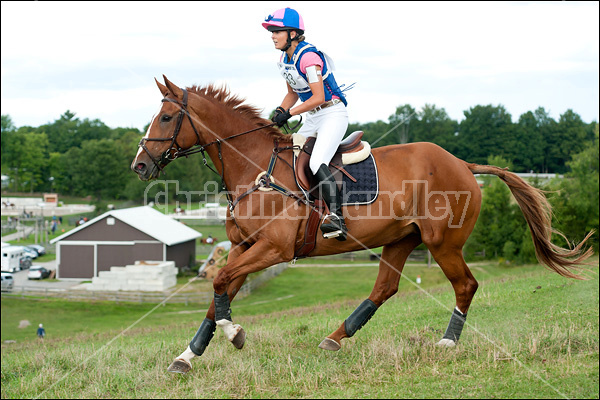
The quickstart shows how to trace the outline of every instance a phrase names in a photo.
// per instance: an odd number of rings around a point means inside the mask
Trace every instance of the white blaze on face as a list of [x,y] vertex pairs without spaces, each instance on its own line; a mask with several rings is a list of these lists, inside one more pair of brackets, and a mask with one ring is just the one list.
[[[149,125],[146,133],[144,137],[145,138],[147,139],[149,136],[150,131],[156,117],[159,115],[160,110],[159,108],[159,112],[155,113]],[[139,147],[136,155],[136,159],[138,158],[143,150],[142,147]]]

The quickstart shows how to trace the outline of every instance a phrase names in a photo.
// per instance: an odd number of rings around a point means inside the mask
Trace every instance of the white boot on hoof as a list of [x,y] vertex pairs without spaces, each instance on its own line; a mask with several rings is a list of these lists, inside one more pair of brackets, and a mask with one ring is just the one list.
[[231,320],[223,319],[216,322],[216,324],[222,328],[225,335],[230,342],[232,342],[237,349],[241,349],[244,345],[246,334],[245,336],[245,332],[239,324],[233,324]]
[[444,347],[452,347],[456,346],[456,342],[450,339],[442,338],[437,344],[437,346]]

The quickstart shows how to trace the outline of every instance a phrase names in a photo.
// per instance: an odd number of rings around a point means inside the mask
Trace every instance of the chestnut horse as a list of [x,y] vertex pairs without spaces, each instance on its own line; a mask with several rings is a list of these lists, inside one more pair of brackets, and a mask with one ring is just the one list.
[[[230,303],[248,275],[276,264],[293,260],[299,247],[303,244],[308,212],[314,204],[300,194],[293,173],[293,145],[289,135],[283,135],[271,122],[261,117],[259,111],[224,89],[212,85],[182,89],[163,76],[165,84],[155,81],[163,96],[161,108],[152,121],[130,168],[144,181],[155,179],[167,164],[178,157],[200,152],[210,157],[227,190],[230,205],[226,225],[227,235],[232,244],[227,263],[213,280],[214,298],[200,327],[187,348],[169,367],[168,371],[184,373],[190,370],[192,357],[202,355],[219,325],[236,348],[243,348],[245,333],[241,326],[232,322]],[[379,194],[373,204],[343,207],[348,230],[348,240],[340,241],[318,237],[311,256],[329,255],[383,246],[378,275],[371,294],[337,329],[323,340],[319,347],[328,350],[340,350],[342,339],[353,336],[386,300],[396,293],[405,261],[415,247],[424,243],[451,283],[455,293],[456,304],[445,334],[438,344],[453,347],[459,339],[468,310],[478,285],[463,258],[462,249],[475,225],[481,207],[481,191],[473,174],[494,174],[508,185],[529,225],[539,261],[563,277],[582,278],[572,271],[593,253],[591,249],[584,250],[583,245],[592,233],[573,249],[562,249],[551,242],[551,211],[544,194],[514,174],[498,167],[473,164],[460,160],[435,144],[427,143],[413,143],[376,148],[371,151],[378,170]],[[290,191],[254,190],[273,159],[281,160],[272,171],[272,182]]]

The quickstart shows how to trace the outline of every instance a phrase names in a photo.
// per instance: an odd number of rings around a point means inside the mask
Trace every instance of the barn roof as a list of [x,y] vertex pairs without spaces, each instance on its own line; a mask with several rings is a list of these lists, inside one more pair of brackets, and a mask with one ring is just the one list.
[[143,206],[133,208],[121,209],[109,211],[50,241],[53,244],[81,230],[85,229],[98,221],[110,216],[113,217],[169,246],[192,240],[202,236],[202,234],[191,228],[169,217],[149,206]]

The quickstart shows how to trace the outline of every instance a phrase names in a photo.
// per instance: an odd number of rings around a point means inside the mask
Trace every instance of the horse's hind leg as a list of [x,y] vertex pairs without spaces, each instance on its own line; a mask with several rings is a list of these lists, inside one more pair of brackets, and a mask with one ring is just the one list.
[[388,299],[398,291],[399,282],[403,268],[408,257],[414,248],[421,243],[421,237],[417,234],[411,234],[400,241],[393,244],[384,246],[380,262],[378,275],[373,289],[370,295],[341,325],[338,329],[328,336],[320,343],[319,347],[326,350],[335,351],[341,349],[341,339],[351,337],[360,329],[365,325],[379,307]]
[[461,334],[471,302],[478,287],[478,284],[464,260],[462,253],[462,249],[450,248],[444,248],[443,247],[430,249],[434,258],[439,265],[446,276],[450,281],[454,289],[456,300],[456,305],[445,333],[438,345],[450,347],[454,346],[457,342]]

